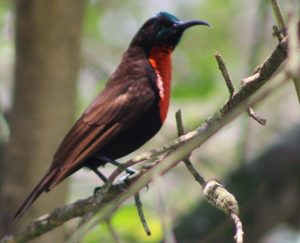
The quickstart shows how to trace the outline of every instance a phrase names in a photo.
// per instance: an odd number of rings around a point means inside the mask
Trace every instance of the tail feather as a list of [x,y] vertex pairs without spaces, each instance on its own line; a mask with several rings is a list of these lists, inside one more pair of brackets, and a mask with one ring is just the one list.
[[56,175],[58,171],[58,169],[50,170],[46,173],[46,174],[40,181],[30,194],[22,204],[17,211],[14,216],[12,220],[13,221],[14,221],[22,217],[23,215],[29,208],[33,203],[39,196],[42,192],[47,191],[48,189],[49,184],[51,181]]

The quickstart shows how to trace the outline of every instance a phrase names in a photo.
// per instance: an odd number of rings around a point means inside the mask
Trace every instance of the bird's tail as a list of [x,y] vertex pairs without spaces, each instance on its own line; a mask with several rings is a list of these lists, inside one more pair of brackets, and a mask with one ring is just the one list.
[[22,217],[23,215],[29,208],[33,203],[39,196],[42,192],[47,191],[48,187],[48,186],[51,181],[56,175],[58,171],[57,169],[50,169],[46,174],[40,181],[19,208],[15,214],[12,220],[13,221],[14,221]]

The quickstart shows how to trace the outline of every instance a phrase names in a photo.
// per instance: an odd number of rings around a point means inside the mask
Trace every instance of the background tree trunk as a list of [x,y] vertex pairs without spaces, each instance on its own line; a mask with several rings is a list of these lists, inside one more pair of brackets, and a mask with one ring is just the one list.
[[[26,0],[28,1],[18,0],[16,4],[15,34],[16,48],[15,79],[13,105],[10,118],[11,137],[4,151],[4,159],[2,167],[2,178],[0,198],[0,235],[7,234],[9,221],[20,204],[30,192],[46,171],[50,164],[53,155],[59,143],[71,124],[74,112],[75,90],[75,82],[79,65],[80,36],[85,0],[63,0]],[[66,185],[64,183],[49,194],[44,194],[38,201],[19,222],[13,223],[12,227],[16,228],[21,224],[44,214],[54,207],[63,205],[66,197]],[[63,242],[63,234],[55,231],[45,237],[38,242]]]

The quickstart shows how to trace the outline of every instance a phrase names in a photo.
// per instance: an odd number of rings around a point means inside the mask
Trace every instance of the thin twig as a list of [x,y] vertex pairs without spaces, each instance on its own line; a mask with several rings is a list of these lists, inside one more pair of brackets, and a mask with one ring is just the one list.
[[138,213],[140,220],[147,235],[150,236],[151,234],[150,228],[149,228],[146,220],[145,217],[142,207],[142,203],[141,201],[139,192],[137,193],[136,193],[134,197],[135,201],[135,203]]
[[235,224],[236,229],[236,233],[234,239],[235,237],[236,243],[243,243],[243,235],[244,235],[242,223],[238,215],[234,213],[231,213],[230,217],[231,217]]
[[[235,223],[236,227],[236,234],[234,238],[236,239],[236,243],[243,243],[243,235],[242,224],[238,216],[238,204],[233,195],[226,190],[222,185],[217,182],[213,180],[206,182],[204,178],[197,172],[188,158],[183,160],[186,166],[190,172],[194,177],[201,185],[203,189],[203,193],[206,199],[214,206],[220,209],[231,216]],[[184,127],[182,121],[181,110],[179,110],[175,113],[176,121],[177,125],[178,135],[183,135],[184,131]],[[211,183],[214,185],[210,187]]]
[[282,13],[281,11],[278,3],[277,0],[271,0],[271,3],[275,17],[278,25],[283,34],[286,35],[286,26],[283,18]]
[[199,184],[203,187],[205,187],[206,183],[205,178],[200,175],[194,167],[190,160],[188,159],[184,159],[183,161],[185,165],[188,170],[193,176],[196,181],[200,183]]
[[267,120],[258,115],[251,107],[248,107],[247,110],[248,115],[260,124],[264,126],[266,125]]
[[284,37],[282,34],[282,33],[279,29],[277,25],[274,25],[273,27],[273,31],[272,35],[277,37],[278,41],[280,42]]
[[[224,61],[222,57],[219,53],[216,53],[215,56],[216,59],[220,70],[225,81],[230,94],[230,99],[232,98],[236,91],[235,90],[233,84],[226,66]],[[261,117],[250,107],[248,107],[247,110],[247,112],[251,118],[252,118],[260,124],[262,125],[266,125],[266,119],[265,119]]]
[[177,133],[179,137],[185,134],[185,132],[182,119],[182,114],[180,109],[176,111],[175,116],[177,128]]
[[288,24],[289,44],[287,66],[286,70],[291,77],[293,81],[294,85],[298,98],[299,104],[300,102],[300,51],[299,30],[298,23],[300,15],[299,16],[299,11],[300,5],[298,1],[293,0],[289,0],[288,3],[288,11],[289,15]]
[[[206,183],[205,178],[200,175],[194,167],[189,158],[184,158],[183,161],[185,165],[188,170],[193,176],[196,181],[199,182],[202,187],[205,187]],[[184,128],[182,119],[181,110],[178,110],[175,114],[176,122],[177,126],[178,136],[180,136],[184,135]]]
[[215,53],[215,57],[217,61],[219,68],[222,74],[225,81],[230,94],[230,99],[233,96],[236,91],[235,90],[231,79],[228,71],[220,53],[216,52],[218,53]]

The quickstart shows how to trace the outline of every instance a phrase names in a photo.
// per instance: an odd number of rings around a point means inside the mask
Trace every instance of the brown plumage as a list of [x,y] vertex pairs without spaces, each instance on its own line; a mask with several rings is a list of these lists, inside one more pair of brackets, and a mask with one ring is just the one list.
[[60,182],[81,168],[86,167],[94,170],[106,163],[100,156],[104,156],[113,160],[125,156],[138,148],[151,138],[161,127],[167,113],[169,102],[171,71],[171,53],[177,44],[184,30],[193,25],[208,24],[203,21],[194,21],[182,22],[168,13],[162,12],[147,21],[138,32],[123,56],[120,64],[108,81],[103,91],[99,94],[73,126],[63,140],[54,156],[52,164],[45,175],[16,212],[14,219],[21,217],[41,193],[49,191]]

